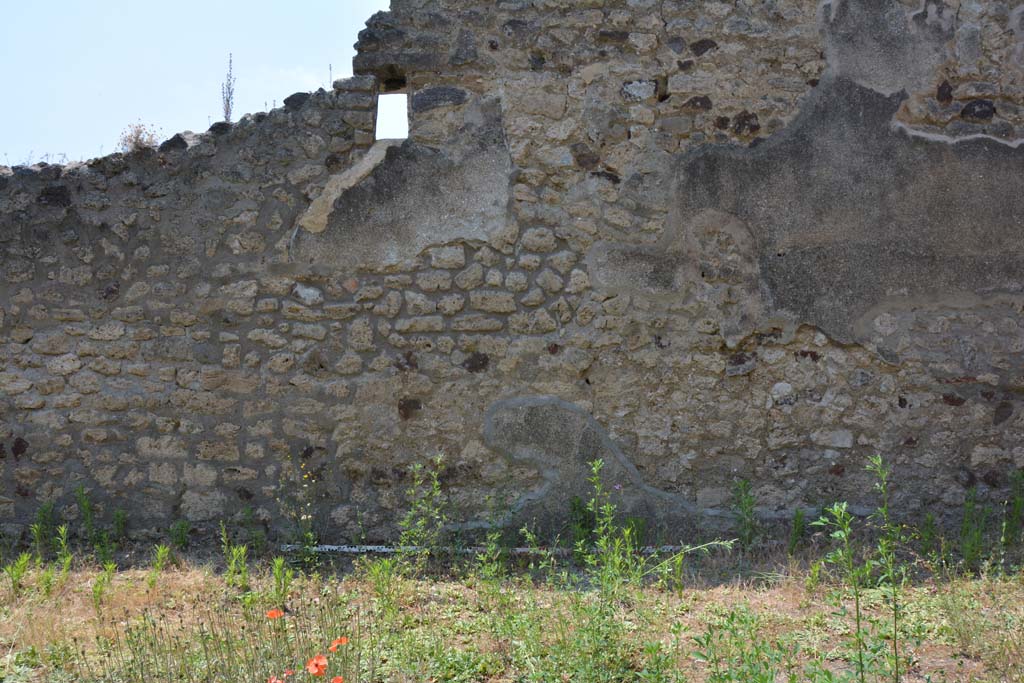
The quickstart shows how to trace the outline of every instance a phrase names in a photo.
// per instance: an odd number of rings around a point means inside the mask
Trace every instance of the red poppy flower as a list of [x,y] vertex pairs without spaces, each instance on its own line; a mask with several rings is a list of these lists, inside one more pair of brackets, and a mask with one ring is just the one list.
[[344,683],[344,679],[343,677],[339,675],[340,676],[336,676],[331,679],[331,683]]
[[347,637],[343,636],[334,640],[328,648],[331,653],[336,652],[339,646],[343,646],[348,644],[349,640]]
[[280,618],[284,616],[283,610],[276,608],[266,611],[266,617],[269,619],[276,619]]
[[327,657],[321,654],[312,658],[307,662],[306,669],[312,676],[321,676],[325,675],[328,663]]

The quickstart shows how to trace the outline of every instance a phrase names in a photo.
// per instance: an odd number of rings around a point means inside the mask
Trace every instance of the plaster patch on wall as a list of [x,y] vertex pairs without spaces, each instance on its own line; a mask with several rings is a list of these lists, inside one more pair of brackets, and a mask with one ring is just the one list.
[[908,15],[903,5],[893,0],[836,0],[822,3],[820,14],[826,39],[825,51],[831,73],[841,76],[886,95],[902,91],[911,92],[930,87],[935,72],[949,57],[949,42],[954,36],[954,17],[942,4],[926,0],[919,11]]
[[331,176],[320,195],[314,200],[298,222],[298,226],[312,233],[319,233],[326,229],[328,220],[336,202],[343,192],[363,181],[368,175],[384,161],[388,149],[402,143],[400,140],[378,140],[356,164],[340,173]]
[[911,137],[889,125],[904,96],[885,96],[841,78],[829,77],[806,102],[803,111],[788,129],[752,150],[711,145],[683,158],[677,183],[680,216],[711,207],[739,217],[755,235],[761,274],[774,308],[797,321],[813,323],[838,340],[854,341],[859,318],[888,297],[1019,291],[1024,285],[1024,181],[1019,172],[1024,157],[1020,149],[981,139],[963,141],[954,146]]
[[[907,88],[918,86],[944,56],[944,43],[952,37],[950,19],[933,6],[908,17],[901,5],[890,0],[847,0],[822,7],[831,65],[790,126],[753,148],[708,144],[680,157],[675,179],[676,204],[665,238],[653,250],[597,245],[589,257],[595,281],[620,287],[630,276],[659,297],[671,292],[682,302],[687,282],[701,282],[690,262],[695,252],[672,248],[691,228],[692,217],[710,211],[731,216],[749,231],[752,259],[766,310],[760,323],[811,323],[843,342],[866,341],[864,317],[886,300],[1018,292],[1024,287],[1024,179],[1019,172],[1024,158],[1020,144],[979,135],[960,139],[953,145],[917,134],[894,122]],[[758,288],[740,276],[745,299],[757,301]],[[756,313],[743,318],[750,332],[757,327]],[[661,286],[655,277],[638,278],[638,273],[663,273]],[[745,332],[742,325],[731,330],[734,335]]]
[[[359,181],[336,195],[322,231],[298,234],[292,256],[294,261],[343,268],[385,268],[412,260],[429,246],[461,240],[486,242],[508,232],[511,219],[509,210],[511,162],[501,127],[500,110],[495,100],[467,104],[480,108],[480,116],[466,116],[469,123],[459,140],[441,150],[406,139],[401,145],[388,147],[382,160]],[[324,205],[309,208],[305,224],[318,228],[324,220]]]

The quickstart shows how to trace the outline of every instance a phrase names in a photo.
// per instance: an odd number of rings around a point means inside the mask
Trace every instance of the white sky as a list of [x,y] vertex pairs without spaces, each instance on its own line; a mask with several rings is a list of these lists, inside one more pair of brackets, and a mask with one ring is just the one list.
[[[138,121],[155,128],[161,141],[182,130],[203,131],[222,118],[221,89],[231,52],[236,80],[234,117],[272,107],[294,92],[330,88],[331,79],[351,74],[352,47],[367,18],[388,6],[390,0],[229,0],[179,0],[173,4],[119,0],[0,0],[0,165],[40,161],[82,160],[115,151],[122,129]],[[393,109],[380,114],[380,137],[405,137],[406,112]]]

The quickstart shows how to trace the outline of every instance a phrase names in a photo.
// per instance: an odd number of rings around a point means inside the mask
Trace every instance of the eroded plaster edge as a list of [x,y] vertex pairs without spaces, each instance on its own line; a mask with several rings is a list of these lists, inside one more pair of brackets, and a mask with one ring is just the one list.
[[297,222],[297,227],[312,233],[321,233],[326,229],[329,217],[338,198],[347,190],[361,182],[373,172],[385,159],[387,150],[404,142],[400,139],[377,140],[356,164],[342,172],[330,177],[321,193],[310,205]]

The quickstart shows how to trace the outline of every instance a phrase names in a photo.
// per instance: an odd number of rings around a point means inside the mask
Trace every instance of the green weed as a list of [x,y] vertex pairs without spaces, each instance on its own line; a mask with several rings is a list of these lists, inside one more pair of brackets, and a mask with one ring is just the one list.
[[748,480],[742,479],[734,483],[732,491],[733,495],[732,510],[736,519],[738,543],[742,550],[750,550],[759,536],[759,526],[755,511],[756,500],[752,492],[752,486]]
[[37,564],[45,561],[52,549],[52,540],[54,532],[54,503],[45,503],[36,511],[35,520],[29,528]]
[[1004,520],[1002,539],[1003,547],[1008,550],[1019,547],[1024,535],[1024,469],[1015,472],[1011,477],[1010,490],[1010,497],[1007,502]]
[[21,593],[32,557],[29,552],[23,552],[13,561],[3,567],[3,571],[10,583],[12,596],[17,599]]
[[794,513],[787,545],[787,553],[792,556],[803,542],[806,535],[807,528],[806,513],[804,509],[798,508]]
[[960,533],[960,552],[964,567],[968,572],[974,572],[980,569],[985,549],[985,533],[989,512],[978,500],[976,488],[971,488],[968,492],[964,505]]
[[397,614],[400,589],[401,572],[400,561],[394,557],[382,557],[365,561],[360,565],[362,572],[371,585],[379,608],[387,621],[392,621]]
[[295,571],[287,566],[285,558],[281,557],[275,557],[272,562],[273,591],[272,598],[275,604],[282,607],[287,603],[288,598],[295,575]]
[[904,540],[904,528],[893,520],[889,507],[891,470],[878,454],[869,458],[868,471],[875,475],[875,489],[879,494],[881,502],[873,516],[880,529],[875,556],[871,562],[878,573],[878,585],[885,590],[891,614],[891,630],[889,636],[891,647],[891,656],[888,660],[894,683],[899,683],[901,675],[901,657],[899,648],[900,636],[900,622],[903,615],[902,595],[908,576],[907,569],[898,558],[897,553]]
[[159,544],[153,548],[153,555],[152,566],[147,575],[147,584],[150,590],[154,589],[161,573],[164,571],[170,559],[171,553],[170,546]]
[[226,567],[225,572],[225,582],[228,587],[233,587],[243,591],[249,591],[248,549],[246,545],[236,545],[232,543],[225,524],[221,522],[220,527],[221,545]]
[[61,525],[57,530],[57,561],[60,566],[60,574],[62,583],[67,576],[71,568],[73,560],[73,555],[70,548],[69,539],[69,530],[67,525]]
[[853,595],[855,627],[852,637],[858,682],[865,683],[867,674],[867,665],[866,656],[868,635],[865,629],[865,621],[862,606],[864,586],[869,574],[865,566],[859,563],[855,553],[853,541],[853,517],[846,502],[837,502],[825,510],[823,515],[811,525],[823,527],[830,532],[830,538],[837,542],[837,547],[826,555],[825,562],[836,566]]
[[122,509],[115,509],[113,514],[112,535],[112,540],[119,545],[123,544],[127,540],[128,534],[128,517],[126,512]]
[[440,476],[444,462],[443,455],[438,455],[428,461],[427,466],[420,463],[414,464],[410,470],[411,482],[406,494],[409,504],[408,510],[400,521],[399,557],[405,570],[413,575],[423,574],[431,558],[437,558],[442,555],[446,538],[447,502],[440,483]]
[[704,634],[693,638],[696,649],[694,658],[706,664],[709,670],[708,683],[774,683],[778,680],[798,680],[797,647],[791,643],[767,640],[760,634],[763,627],[759,618],[747,609],[742,607],[730,610],[722,619],[710,625]]
[[187,550],[189,543],[189,535],[191,531],[191,525],[189,521],[184,519],[180,519],[172,523],[169,529],[170,540],[173,546],[180,551]]
[[79,513],[81,517],[82,538],[89,544],[95,544],[97,540],[97,530],[95,522],[95,511],[91,500],[84,486],[81,485],[76,488],[74,493],[78,506]]
[[102,570],[93,581],[92,592],[92,599],[94,608],[97,616],[101,616],[104,597],[111,586],[116,569],[116,565],[112,563],[108,563],[104,565]]

